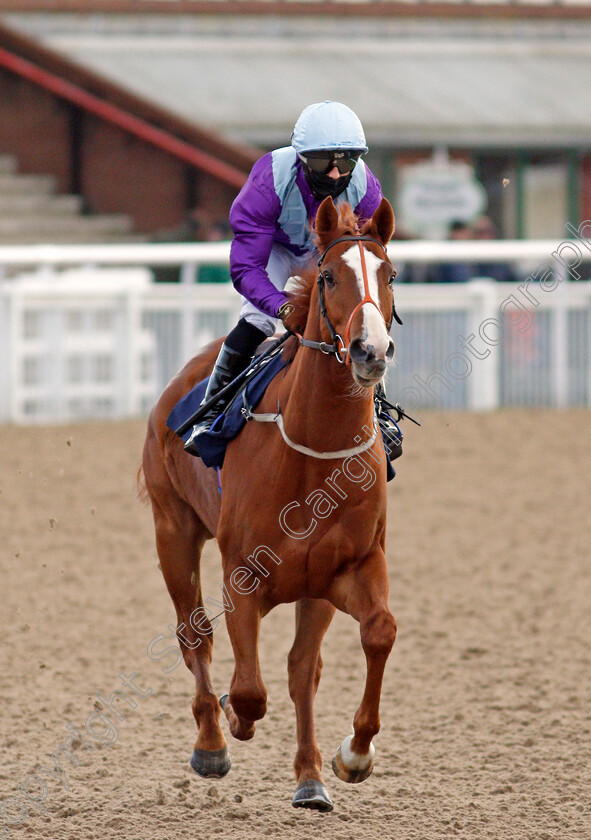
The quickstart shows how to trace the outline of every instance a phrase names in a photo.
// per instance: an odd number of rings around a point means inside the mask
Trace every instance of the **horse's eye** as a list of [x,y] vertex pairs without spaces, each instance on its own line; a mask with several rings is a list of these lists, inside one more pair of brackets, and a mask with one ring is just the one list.
[[389,279],[388,284],[391,288],[393,286],[395,278],[396,278],[397,274],[398,273],[394,270],[393,270]]
[[335,283],[334,279],[330,271],[325,271],[323,274],[324,282],[325,280],[326,285],[330,288],[334,287]]

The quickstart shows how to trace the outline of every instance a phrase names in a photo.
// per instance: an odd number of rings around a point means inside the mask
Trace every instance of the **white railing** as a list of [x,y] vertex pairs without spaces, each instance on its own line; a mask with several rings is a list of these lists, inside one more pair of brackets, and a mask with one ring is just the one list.
[[[202,265],[228,265],[229,243],[188,244],[0,247],[0,355],[0,422],[46,423],[103,417],[116,418],[145,415],[170,377],[203,345],[227,332],[236,321],[241,299],[229,284],[194,283]],[[452,262],[517,262],[523,281],[516,283],[498,283],[484,279],[455,284],[399,284],[396,289],[397,307],[406,325],[393,328],[398,360],[389,377],[389,395],[412,409],[423,407],[491,409],[501,405],[591,405],[591,281],[568,282],[582,273],[591,256],[588,240],[573,242],[394,242],[388,247],[393,264]],[[179,268],[181,283],[153,283],[153,268],[170,265]],[[545,275],[531,279],[536,266],[551,267]]]

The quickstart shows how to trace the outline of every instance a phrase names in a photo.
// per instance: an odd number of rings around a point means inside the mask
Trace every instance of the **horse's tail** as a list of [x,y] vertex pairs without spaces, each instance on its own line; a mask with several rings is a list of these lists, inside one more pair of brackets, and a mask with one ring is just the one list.
[[143,468],[143,464],[140,463],[137,471],[136,480],[136,494],[139,501],[143,504],[147,504],[149,501],[149,496],[146,484],[145,476]]

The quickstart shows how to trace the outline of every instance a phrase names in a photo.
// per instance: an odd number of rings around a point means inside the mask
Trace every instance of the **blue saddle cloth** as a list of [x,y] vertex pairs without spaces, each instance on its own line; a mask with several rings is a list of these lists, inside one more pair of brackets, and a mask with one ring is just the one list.
[[[227,446],[239,433],[247,421],[241,409],[245,403],[251,408],[255,408],[262,398],[270,382],[288,364],[281,351],[250,377],[245,387],[241,389],[231,402],[215,420],[210,430],[199,435],[198,442],[198,450],[203,463],[209,467],[222,467]],[[167,426],[176,433],[183,423],[197,411],[205,394],[209,377],[199,383],[175,405],[166,421]],[[191,427],[182,437],[185,444],[193,431]]]

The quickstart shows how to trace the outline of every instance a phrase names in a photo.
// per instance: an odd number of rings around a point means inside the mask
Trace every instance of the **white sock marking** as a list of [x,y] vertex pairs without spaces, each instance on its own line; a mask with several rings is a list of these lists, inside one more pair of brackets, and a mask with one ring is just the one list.
[[372,742],[367,755],[359,755],[352,751],[350,746],[353,738],[352,734],[345,738],[341,746],[341,758],[346,768],[350,770],[364,770],[370,765],[375,755],[375,748]]

